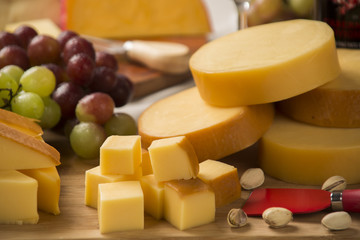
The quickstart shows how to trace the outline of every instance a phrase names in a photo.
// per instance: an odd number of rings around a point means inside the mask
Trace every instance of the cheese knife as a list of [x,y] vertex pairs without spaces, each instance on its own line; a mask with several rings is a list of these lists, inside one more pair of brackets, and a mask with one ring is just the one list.
[[360,212],[360,189],[351,189],[338,192],[330,192],[319,189],[305,189],[283,188],[260,188],[252,191],[252,192],[242,208],[248,216],[255,216],[262,215],[263,211],[271,207],[281,207],[286,208],[294,214],[312,213],[330,208],[335,211]]
[[125,56],[134,61],[141,63],[149,68],[170,74],[181,74],[189,72],[189,59],[191,54],[188,46],[180,43],[160,41],[134,40],[129,40],[124,42],[89,36],[83,34],[82,36],[92,42],[95,48],[100,51],[105,51],[116,56]]

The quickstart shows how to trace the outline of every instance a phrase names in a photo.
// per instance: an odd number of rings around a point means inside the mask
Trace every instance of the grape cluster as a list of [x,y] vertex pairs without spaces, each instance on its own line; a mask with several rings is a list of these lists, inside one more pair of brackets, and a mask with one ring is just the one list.
[[45,129],[52,129],[69,137],[70,143],[75,153],[81,157],[88,158],[98,157],[99,148],[108,135],[128,135],[137,133],[136,121],[126,113],[115,113],[114,108],[123,106],[131,100],[133,89],[133,85],[129,78],[118,71],[118,63],[115,57],[108,53],[95,51],[92,43],[75,32],[67,30],[62,32],[56,39],[50,36],[39,34],[31,27],[22,24],[12,33],[4,31],[0,32],[0,107],[30,118],[38,119],[41,126]]

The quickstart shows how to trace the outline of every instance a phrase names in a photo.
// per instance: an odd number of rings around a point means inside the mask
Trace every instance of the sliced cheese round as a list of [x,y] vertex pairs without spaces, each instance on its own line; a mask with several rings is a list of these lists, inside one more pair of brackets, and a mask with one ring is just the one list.
[[286,115],[296,120],[319,126],[330,127],[360,128],[360,50],[350,49],[338,49],[338,55],[340,64],[342,71],[340,75],[334,80],[313,90],[286,100],[281,101],[276,104],[279,110]]
[[300,184],[321,185],[328,178],[335,175],[343,176],[349,184],[360,183],[360,128],[328,128],[310,125],[293,120],[279,114],[275,118],[271,127],[264,135],[259,142],[259,159],[262,169],[269,175],[287,182]]
[[333,31],[326,23],[312,20],[290,20],[252,27],[232,33],[205,44],[192,55],[189,62],[191,71],[202,98],[210,104],[224,107],[246,105],[274,102],[292,97],[313,89],[326,83],[337,77],[341,71],[338,62]]
[[209,159],[217,160],[243,149],[255,143],[261,137],[271,124],[274,115],[273,104],[267,104],[228,108],[220,108],[209,105],[202,100],[196,87],[193,87],[159,101],[153,104],[142,113],[138,120],[138,130],[142,140],[142,147],[148,148],[153,140],[164,138],[179,136],[186,136],[193,146],[198,157],[199,162]]

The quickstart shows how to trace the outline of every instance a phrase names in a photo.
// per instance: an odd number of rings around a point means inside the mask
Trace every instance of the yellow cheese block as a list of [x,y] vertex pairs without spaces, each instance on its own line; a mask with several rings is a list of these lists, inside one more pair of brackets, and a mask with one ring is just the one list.
[[99,185],[99,196],[98,209],[99,227],[101,233],[107,233],[119,231],[134,230],[139,230],[144,228],[144,199],[141,187],[139,181],[122,181],[124,182],[104,183]]
[[0,109],[0,123],[2,123],[10,127],[34,137],[41,139],[42,134],[43,136],[43,131],[39,124],[36,123],[36,120],[21,116],[21,115],[2,109]]
[[86,171],[85,174],[85,205],[95,208],[97,208],[98,200],[98,185],[104,183],[118,182],[122,181],[137,180],[142,176],[140,166],[134,175],[119,175],[115,174],[109,175],[101,174],[101,170],[99,165]]
[[238,175],[237,168],[228,164],[222,162],[209,159],[200,163],[200,170],[198,176],[199,180],[200,179],[211,187],[215,193],[216,207],[220,207],[230,203],[240,198],[241,191],[241,187]]
[[0,224],[37,224],[39,217],[37,210],[37,194],[38,184],[36,180],[21,173],[17,171],[13,170],[4,170],[0,172]]
[[189,141],[185,136],[178,136],[180,137],[175,137],[160,139],[153,141],[148,149],[151,163],[155,177],[157,181],[166,181],[180,179],[187,179],[196,178],[199,171],[199,163],[195,151],[193,147]]
[[28,176],[33,178],[38,181],[38,186],[37,199],[38,209],[56,215],[60,214],[59,204],[60,190],[60,178],[56,167],[50,167],[48,168],[36,169],[18,170]]
[[141,165],[141,160],[142,154],[140,136],[134,135],[128,135],[124,136],[116,135],[112,135],[107,138],[100,148],[100,166],[102,174],[116,174],[131,175],[135,174],[138,169]]
[[138,120],[138,130],[141,137],[143,148],[149,147],[152,141],[158,139],[177,136],[186,136],[194,148],[198,158],[199,162],[209,159],[217,160],[241,150],[255,143],[264,133],[269,127],[273,119],[274,112],[272,104],[268,104],[228,108],[222,108],[211,106],[204,102],[201,98],[196,87],[193,87],[156,102],[143,112]]
[[2,157],[0,161],[0,170],[9,169],[25,169],[46,168],[56,166],[60,164],[60,155],[58,151],[43,141],[35,138],[22,132],[16,130],[0,122],[0,153]]
[[66,0],[65,3],[65,15],[66,13],[64,28],[73,30],[82,34],[108,38],[124,38],[145,37],[178,35],[192,35],[205,34],[210,32],[210,26],[206,10],[201,0],[174,0],[170,1],[166,0],[108,0],[104,1],[92,0]]
[[273,124],[262,138],[259,144],[259,158],[262,169],[271,176],[289,182],[300,184],[321,185],[328,178],[335,175],[343,176],[349,184],[360,183],[360,128],[330,128],[315,126],[303,123],[278,115],[275,119]]
[[18,27],[22,25],[26,25],[31,27],[35,29],[36,30],[38,34],[48,35],[56,39],[61,32],[61,30],[58,25],[55,24],[51,19],[45,18],[44,19],[40,19],[23,21],[8,24],[5,26],[5,30],[11,32],[12,32]]
[[190,60],[190,68],[202,98],[211,105],[227,107],[265,103],[279,101],[311,90],[336,78],[340,72],[339,62],[338,62],[333,31],[326,23],[312,20],[290,20],[252,27],[232,33],[205,44],[193,54]]
[[142,172],[143,176],[148,175],[153,173],[152,167],[151,164],[150,156],[148,150],[147,150],[143,148],[142,149],[142,164],[141,162]]
[[164,198],[164,183],[162,182],[158,182],[153,174],[148,174],[150,175],[143,176],[140,180],[141,185],[144,197],[144,211],[156,219],[159,220],[163,218]]
[[360,128],[360,50],[350,49],[338,49],[338,55],[340,64],[342,71],[340,75],[334,80],[313,90],[286,100],[278,102],[277,106],[280,111],[286,115],[296,120],[319,126],[330,127]]
[[180,230],[184,230],[213,222],[215,219],[216,206],[215,208],[215,195],[209,186],[198,179],[182,180],[174,180],[165,183],[164,192],[164,216],[167,221]]

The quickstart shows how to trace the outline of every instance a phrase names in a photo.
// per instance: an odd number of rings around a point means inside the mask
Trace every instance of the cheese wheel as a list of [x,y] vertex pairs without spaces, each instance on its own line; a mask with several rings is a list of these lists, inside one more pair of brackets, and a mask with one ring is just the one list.
[[320,87],[308,92],[283,101],[281,101],[276,104],[279,110],[286,115],[296,120],[319,126],[330,127],[360,128],[360,50],[350,49],[338,49],[338,55],[340,64],[342,71],[340,75],[334,80]]
[[261,137],[271,124],[274,112],[272,104],[267,104],[229,108],[220,108],[209,105],[203,101],[199,95],[197,88],[193,87],[156,102],[144,111],[140,116],[138,120],[138,129],[142,142],[142,147],[148,148],[153,140],[178,136],[186,136],[193,146],[197,155],[199,162],[209,159],[217,160],[243,149],[255,143]]
[[203,46],[194,53],[190,59],[190,68],[201,96],[209,104],[226,107],[274,102],[292,97],[313,89],[326,83],[337,77],[341,71],[338,62],[333,31],[326,23],[312,20],[303,20],[299,19],[273,23],[252,27],[229,34],[208,43]]
[[300,184],[321,185],[328,178],[335,175],[339,175],[345,178],[349,184],[360,183],[360,128],[328,128],[310,125],[296,121],[279,114],[277,114],[271,127],[264,135],[259,142],[259,157],[260,165],[265,172],[269,175],[287,182]]

